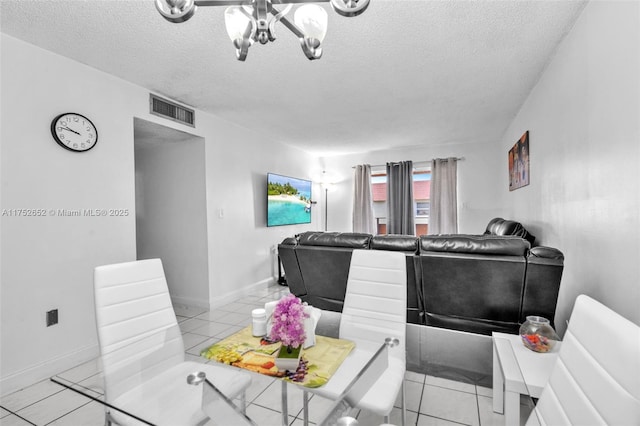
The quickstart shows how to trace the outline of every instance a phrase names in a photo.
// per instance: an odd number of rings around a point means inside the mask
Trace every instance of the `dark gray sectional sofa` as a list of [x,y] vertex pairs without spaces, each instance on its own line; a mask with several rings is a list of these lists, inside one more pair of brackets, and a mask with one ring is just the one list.
[[527,315],[539,315],[548,318],[553,322],[563,267],[563,255],[559,250],[544,246],[531,247],[535,240],[519,223],[497,218],[489,223],[486,232],[482,235],[376,236],[355,233],[307,232],[284,240],[278,248],[288,285],[292,293],[314,306],[322,309],[341,312],[344,299],[352,250],[360,249],[401,251],[407,255],[407,323],[487,335],[494,331],[517,333],[520,324],[525,321]]

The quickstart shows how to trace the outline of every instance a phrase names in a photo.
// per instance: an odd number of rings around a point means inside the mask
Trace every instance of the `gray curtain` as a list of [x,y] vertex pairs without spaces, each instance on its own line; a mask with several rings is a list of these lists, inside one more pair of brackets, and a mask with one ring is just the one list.
[[413,165],[412,161],[405,161],[396,163],[386,163],[387,185],[387,234],[392,234],[415,235],[413,189]]
[[431,172],[430,216],[428,234],[454,234],[458,233],[457,214],[457,158],[449,158],[445,159],[432,159]]
[[355,166],[354,179],[354,193],[353,216],[353,232],[359,232],[371,234],[377,234],[375,219],[373,209],[373,202],[371,180],[371,167],[367,164]]

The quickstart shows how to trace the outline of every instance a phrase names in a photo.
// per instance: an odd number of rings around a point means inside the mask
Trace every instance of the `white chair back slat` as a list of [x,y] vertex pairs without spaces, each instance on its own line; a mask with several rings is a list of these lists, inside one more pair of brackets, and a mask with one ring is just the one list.
[[584,295],[580,295],[576,300],[567,331],[564,337],[556,365],[534,411],[528,420],[527,425],[544,424],[552,425],[607,424],[629,424],[640,425],[640,327],[616,313],[600,303]]
[[406,259],[404,253],[378,250],[353,250],[339,332],[340,337],[358,342],[365,341],[369,343],[381,344],[386,337],[394,337],[399,339],[400,345],[390,349],[390,355],[405,362],[406,316]]
[[112,400],[143,382],[174,365],[184,361],[184,345],[171,302],[162,264],[159,258],[97,267],[94,272],[96,319],[105,379],[106,394]]

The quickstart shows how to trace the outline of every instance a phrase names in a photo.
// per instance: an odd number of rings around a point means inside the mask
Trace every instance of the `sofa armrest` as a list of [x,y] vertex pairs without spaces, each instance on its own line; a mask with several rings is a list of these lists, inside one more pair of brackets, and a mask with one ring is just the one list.
[[550,260],[563,261],[564,257],[563,253],[559,250],[551,247],[542,246],[538,246],[532,248],[529,253],[529,260],[532,261],[547,259]]
[[278,256],[283,267],[286,278],[287,284],[291,292],[298,297],[306,296],[307,292],[300,269],[298,262],[296,251],[297,244],[295,238],[285,238],[278,246]]
[[542,246],[538,246],[531,249],[527,257],[527,269],[524,289],[520,322],[525,322],[527,315],[536,315],[546,317],[554,326],[555,313],[559,291],[563,270],[564,256],[560,250],[554,248]]
[[287,237],[279,244],[284,245],[294,245],[294,247],[297,243],[297,239],[293,237]]

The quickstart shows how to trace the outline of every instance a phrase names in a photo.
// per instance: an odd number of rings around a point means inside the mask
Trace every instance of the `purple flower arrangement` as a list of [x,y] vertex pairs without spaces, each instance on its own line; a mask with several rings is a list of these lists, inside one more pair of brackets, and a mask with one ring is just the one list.
[[309,316],[304,312],[304,306],[301,300],[292,294],[288,294],[279,300],[274,310],[270,339],[276,341],[281,341],[283,345],[287,346],[288,350],[292,348],[297,348],[304,343],[306,337],[304,327],[304,319]]

